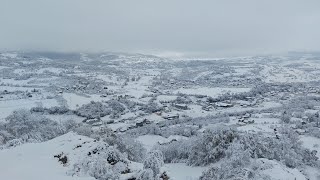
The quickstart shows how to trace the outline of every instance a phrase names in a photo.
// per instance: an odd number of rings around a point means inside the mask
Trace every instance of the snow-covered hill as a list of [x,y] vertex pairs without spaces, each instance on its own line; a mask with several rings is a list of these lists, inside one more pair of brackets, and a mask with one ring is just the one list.
[[[12,180],[38,180],[42,179],[53,180],[73,180],[77,179],[88,180],[93,180],[93,177],[79,177],[75,176],[73,177],[67,174],[68,169],[72,166],[74,162],[85,155],[89,149],[81,148],[81,150],[75,150],[74,148],[86,142],[92,145],[93,139],[71,133],[69,133],[64,135],[46,142],[40,143],[30,143],[19,146],[13,148],[1,150],[0,153],[0,175],[1,179]],[[58,155],[62,152],[67,155],[69,160],[66,167],[53,156]]]
[[[92,53],[18,52],[2,52],[0,56],[0,179],[17,180],[58,179],[119,179],[124,180],[135,178],[154,179],[162,176],[162,180],[169,176],[170,180],[221,179],[228,180],[234,175],[248,178],[276,180],[280,179],[315,180],[319,179],[320,113],[320,59],[319,55],[297,54],[292,55],[243,57],[193,60],[189,59],[172,60],[150,55],[112,52]],[[223,134],[215,133],[223,130]]]

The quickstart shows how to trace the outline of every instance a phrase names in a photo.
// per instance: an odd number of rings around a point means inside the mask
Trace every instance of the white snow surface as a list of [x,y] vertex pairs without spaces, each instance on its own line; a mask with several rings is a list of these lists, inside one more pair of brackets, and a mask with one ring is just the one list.
[[92,142],[92,139],[72,133],[69,133],[64,135],[46,142],[40,143],[30,143],[15,147],[14,148],[6,149],[0,151],[0,171],[1,179],[6,180],[77,180],[75,179],[84,180],[93,180],[96,178],[90,177],[84,177],[70,176],[66,173],[69,167],[65,167],[61,164],[58,161],[54,156],[62,152],[67,153],[71,163],[81,157],[84,153],[73,151],[73,150],[77,145],[82,143],[86,141]]
[[169,176],[170,176],[170,179],[175,180],[197,180],[201,176],[202,172],[206,170],[208,168],[206,167],[202,167],[198,166],[198,167],[187,166],[186,164],[182,163],[172,163],[170,164],[165,164],[163,168],[163,169],[167,171]]
[[166,141],[166,138],[158,135],[142,135],[144,136],[139,136],[137,139],[137,141],[141,142],[146,149],[150,151],[156,144],[158,144],[159,141]]
[[68,104],[69,109],[74,110],[82,106],[82,105],[90,103],[92,101],[99,101],[103,100],[97,95],[92,95],[88,97],[78,95],[74,93],[63,93],[63,97],[67,102],[67,106]]
[[289,168],[284,165],[281,164],[276,161],[265,159],[258,159],[258,161],[260,161],[263,163],[262,170],[259,170],[259,174],[266,175],[270,176],[271,180],[307,180],[307,179],[299,170],[295,168],[293,169]]

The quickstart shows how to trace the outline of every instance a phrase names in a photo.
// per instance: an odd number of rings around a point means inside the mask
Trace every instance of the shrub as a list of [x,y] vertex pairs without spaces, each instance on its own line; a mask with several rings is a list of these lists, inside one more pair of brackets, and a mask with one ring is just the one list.
[[118,114],[116,113],[120,113],[124,111],[125,111],[125,107],[119,102],[115,100],[111,100],[107,102],[107,103],[111,109],[112,109],[113,113]]
[[280,138],[265,137],[265,136],[254,134],[243,134],[233,141],[226,151],[225,156],[221,161],[222,163],[218,166],[213,166],[211,167],[201,175],[200,180],[229,180],[252,179],[268,179],[268,177],[259,174],[258,171],[269,167],[263,167],[272,165],[270,164],[255,164],[255,158],[264,158],[281,162],[291,169],[301,165],[308,165],[315,166],[319,163],[314,151],[311,151],[303,148],[299,142],[297,136],[293,132],[288,129],[283,129]]
[[51,139],[63,134],[64,132],[62,126],[56,122],[49,119],[41,115],[35,115],[30,112],[31,111],[23,110],[17,110],[19,111],[15,111],[10,115],[6,118],[7,123],[4,125],[5,127],[6,132],[11,134],[14,138],[19,139],[23,141],[43,141]]
[[155,147],[155,149],[159,150],[163,153],[164,157],[164,162],[169,163],[187,162],[188,159],[193,145],[197,139],[196,138],[192,138],[187,140],[174,141],[168,144],[164,145],[159,145]]
[[291,118],[291,114],[287,111],[285,111],[281,113],[281,117],[280,117],[282,122],[286,123],[290,123]]
[[225,157],[225,153],[227,149],[234,140],[238,135],[238,134],[235,129],[228,127],[224,126],[220,126],[213,129],[209,129],[200,137],[198,139],[192,147],[189,158],[188,159],[188,164],[191,165],[208,165],[208,164],[216,162]]
[[47,110],[49,114],[64,114],[70,111],[69,110],[67,107],[63,106],[62,107],[54,106],[56,107],[52,107],[48,109]]
[[154,179],[154,175],[152,170],[150,169],[143,169],[138,175],[136,179],[139,180],[150,180]]
[[146,112],[144,113],[148,113],[148,114],[156,112],[162,110],[162,108],[158,106],[158,104],[154,102],[148,102],[148,104],[146,104],[140,107],[140,110]]
[[160,169],[164,164],[162,152],[157,150],[155,150],[148,153],[146,158],[143,163],[144,170],[145,169],[151,169],[153,173],[154,177],[157,177],[155,176],[160,175]]
[[254,179],[254,173],[252,170],[245,168],[239,168],[231,169],[223,167],[212,167],[207,170],[203,172],[204,173],[200,176],[199,180],[245,180]]
[[302,147],[301,143],[298,136],[295,132],[288,128],[280,128],[280,136],[276,137],[266,137],[262,135],[250,134],[245,134],[239,138],[240,143],[244,146],[244,149],[249,151],[252,158],[265,158],[271,160],[275,160],[279,161],[283,163],[287,166],[291,168],[295,168],[295,167],[303,165],[307,165],[316,166],[318,162],[317,163],[318,158],[316,157],[314,152]]
[[111,145],[116,147],[119,151],[127,155],[129,160],[137,162],[143,162],[143,158],[144,159],[146,154],[146,150],[141,143],[130,137],[124,136],[119,136],[113,133],[113,131],[106,134],[108,134],[109,135],[104,135],[101,139],[105,142]]
[[79,116],[85,117],[89,119],[98,118],[103,117],[110,114],[111,112],[110,108],[109,108],[101,103],[102,102],[96,102],[92,101],[88,104],[83,105],[74,112]]
[[76,174],[76,175],[87,174],[99,180],[115,179],[119,179],[120,175],[130,171],[128,168],[128,164],[129,162],[123,154],[114,147],[102,142],[98,142],[99,144],[88,152],[88,155],[78,162],[74,164],[74,166],[70,173],[73,175]]

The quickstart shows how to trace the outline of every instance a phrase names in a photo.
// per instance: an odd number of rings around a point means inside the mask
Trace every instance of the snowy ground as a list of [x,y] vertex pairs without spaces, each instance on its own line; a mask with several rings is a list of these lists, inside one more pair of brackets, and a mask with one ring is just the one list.
[[[79,59],[74,59],[60,55],[58,57],[34,54],[11,53],[0,53],[0,126],[13,111],[23,109],[40,108],[33,113],[37,116],[43,116],[61,124],[70,120],[91,127],[95,130],[105,126],[111,130],[115,135],[127,136],[141,143],[147,151],[152,151],[155,146],[167,144],[176,141],[189,139],[199,133],[222,124],[234,127],[241,132],[275,136],[277,129],[284,126],[291,128],[298,133],[303,147],[317,151],[316,156],[320,158],[320,134],[316,136],[308,131],[312,125],[314,131],[319,130],[310,114],[319,113],[320,102],[318,98],[320,94],[320,57],[299,55],[293,57],[289,55],[276,57],[272,56],[206,60],[199,61],[187,60],[171,60],[140,54],[103,53],[99,54],[78,54]],[[94,140],[74,133],[69,133],[45,142],[37,143],[28,143],[15,147],[0,150],[0,179],[13,180],[61,179],[65,180],[78,179],[89,180],[93,177],[71,176],[66,173],[72,165],[72,159],[80,158],[87,149],[75,151],[74,146],[85,141]],[[281,163],[274,160],[259,159],[259,163],[266,164],[259,173],[268,175],[272,179],[290,180],[319,179],[319,169],[312,167],[305,167],[303,175],[297,168],[288,168]],[[209,166],[204,167],[188,166],[184,163],[167,163],[161,168],[174,180],[197,180]],[[63,166],[53,156],[62,151],[68,153],[71,159],[70,164]],[[91,103],[92,101],[101,103],[101,107],[88,108],[79,113],[79,108]],[[292,115],[290,125],[281,121],[285,113]],[[68,112],[60,112],[58,108],[66,108]],[[94,124],[86,123],[86,120],[98,121]],[[140,168],[142,164],[137,162],[136,166]],[[3,136],[0,132],[0,144]],[[102,113],[100,108],[106,111]]]
[[[70,133],[56,139],[42,143],[34,143],[26,144],[13,148],[0,151],[0,161],[6,163],[0,163],[0,171],[1,179],[28,180],[44,179],[53,180],[61,179],[62,180],[73,180],[77,179],[86,180],[91,180],[96,179],[91,177],[74,177],[67,174],[67,167],[62,166],[53,156],[62,152],[70,152],[70,155],[72,155],[72,149],[78,144],[90,139]],[[75,159],[80,157],[71,157]]]

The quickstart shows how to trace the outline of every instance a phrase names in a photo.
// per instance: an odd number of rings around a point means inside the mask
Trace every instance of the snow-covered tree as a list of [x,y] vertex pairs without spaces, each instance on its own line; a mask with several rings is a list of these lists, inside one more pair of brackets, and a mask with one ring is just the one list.
[[80,175],[87,174],[99,180],[119,179],[120,175],[129,172],[128,165],[129,161],[126,159],[125,155],[112,146],[102,142],[98,142],[97,141],[98,145],[88,152],[88,156],[82,157],[84,158],[75,163],[73,169],[69,173],[72,175]]
[[220,126],[215,128],[206,130],[202,136],[200,136],[193,146],[188,160],[188,164],[193,165],[208,165],[208,164],[216,162],[223,158],[227,149],[234,140],[238,135],[235,129],[228,127],[224,126]]
[[124,111],[125,111],[125,109],[124,105],[122,105],[119,101],[113,100],[109,100],[111,101],[107,101],[107,103],[112,110],[113,113],[120,113]]
[[291,113],[290,113],[286,110],[287,111],[283,111],[281,114],[281,118],[280,116],[282,122],[287,123],[289,123],[291,118]]
[[187,140],[172,141],[174,142],[172,142],[164,145],[160,145],[156,146],[156,149],[160,150],[163,153],[164,157],[164,162],[169,163],[186,162],[188,159],[193,146],[193,145],[197,139],[198,138],[191,138]]
[[112,110],[105,105],[100,102],[96,102],[92,101],[88,104],[83,105],[75,111],[76,114],[80,116],[85,117],[90,119],[103,117],[110,114]]
[[30,111],[26,110],[19,110],[15,111],[10,115],[6,118],[7,123],[3,126],[5,126],[5,130],[9,133],[15,138],[19,139],[19,137],[23,141],[42,141],[51,139],[60,135],[64,133],[63,128],[60,124],[45,117],[46,116],[32,114]]
[[129,160],[137,162],[142,162],[146,155],[146,150],[141,143],[132,138],[125,136],[121,136],[113,134],[108,135],[110,136],[105,136],[105,137],[101,139],[111,145],[115,146],[119,151],[127,155]]
[[145,169],[151,169],[153,172],[154,177],[158,176],[160,173],[160,168],[164,165],[163,156],[162,152],[157,150],[153,150],[155,151],[148,152],[147,156],[143,163],[144,170]]

